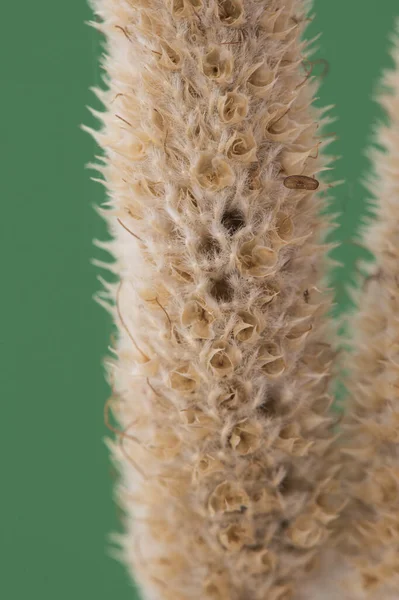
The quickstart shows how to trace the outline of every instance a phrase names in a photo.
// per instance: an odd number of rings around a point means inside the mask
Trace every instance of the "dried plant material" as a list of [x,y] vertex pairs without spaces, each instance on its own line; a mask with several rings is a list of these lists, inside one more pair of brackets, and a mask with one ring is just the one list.
[[211,600],[228,600],[230,596],[230,587],[226,578],[221,575],[213,575],[205,581],[203,594],[207,595],[205,597]]
[[243,244],[239,249],[237,257],[238,268],[244,273],[256,277],[264,277],[266,274],[271,273],[273,268],[277,263],[278,255],[272,248],[263,246],[254,239]]
[[226,83],[230,80],[233,69],[233,57],[230,51],[224,48],[214,47],[202,58],[202,66],[204,74],[209,78],[213,79],[219,83],[225,82]]
[[290,175],[284,178],[284,186],[289,189],[301,190],[314,191],[319,187],[319,182],[315,179],[308,176],[300,175]]
[[218,411],[225,411],[238,410],[246,405],[250,396],[251,384],[249,383],[243,386],[242,382],[234,381],[227,385],[223,385],[223,387],[216,387],[212,392],[210,396],[210,401],[216,406]]
[[288,345],[292,348],[299,347],[306,339],[311,332],[312,328],[311,318],[305,318],[291,328],[286,335],[286,340],[288,341]]
[[293,587],[289,585],[282,585],[284,586],[279,586],[274,588],[269,592],[269,596],[270,600],[292,600],[294,593]]
[[199,9],[202,5],[202,0],[170,0],[170,9],[172,13],[175,17],[183,19],[191,16],[194,10]]
[[234,174],[228,163],[221,157],[215,156],[208,152],[201,153],[201,155],[192,171],[193,176],[201,187],[210,191],[216,192],[228,186],[234,185]]
[[262,442],[262,429],[260,424],[255,421],[251,422],[245,421],[235,426],[231,434],[230,441],[231,446],[238,454],[245,455],[252,453],[259,448]]
[[213,343],[208,354],[208,364],[213,373],[217,377],[225,377],[232,374],[240,359],[240,354],[237,348],[227,342],[221,340]]
[[268,515],[271,513],[281,513],[282,509],[282,503],[277,494],[264,488],[257,491],[251,495],[251,499],[253,503],[252,506],[256,514],[264,515]]
[[223,472],[224,468],[223,463],[219,460],[210,455],[204,455],[199,459],[194,472],[194,479],[199,480],[203,478],[211,475],[217,472]]
[[180,448],[181,444],[180,440],[172,430],[170,432],[166,431],[159,433],[154,441],[154,446],[151,448],[151,452],[160,460],[166,461],[171,459],[178,455]]
[[200,299],[187,301],[182,313],[181,320],[182,325],[186,327],[191,326],[191,332],[194,338],[204,339],[208,339],[212,338],[212,332],[211,325],[215,319],[212,313],[203,300]]
[[256,68],[252,73],[248,79],[248,86],[255,95],[260,96],[265,96],[275,84],[275,75],[272,70],[268,67],[267,63],[263,63]]
[[246,132],[235,132],[228,142],[226,150],[227,157],[244,163],[257,162],[256,152],[257,148],[255,139],[251,131]]
[[245,218],[243,214],[240,210],[236,209],[228,209],[224,211],[221,219],[221,223],[228,233],[232,236],[245,226]]
[[168,69],[173,70],[177,70],[181,68],[182,60],[180,53],[175,49],[173,45],[166,42],[163,39],[160,43],[161,49],[161,53],[155,55],[159,57],[158,59],[159,64]]
[[253,543],[253,536],[249,524],[243,523],[233,523],[224,528],[219,534],[219,540],[222,546],[229,552],[239,552],[245,546]]
[[[364,242],[376,258],[371,267],[371,277],[367,286],[357,292],[359,312],[352,322],[354,352],[348,358],[350,373],[347,383],[349,392],[341,442],[343,469],[341,478],[342,496],[347,502],[343,517],[336,523],[337,531],[349,556],[345,557],[351,568],[346,580],[357,586],[360,598],[397,598],[399,586],[399,462],[397,439],[393,431],[399,422],[399,364],[397,352],[399,304],[398,300],[399,250],[397,230],[399,163],[399,38],[396,32],[393,54],[395,68],[384,73],[379,99],[388,119],[377,128],[376,141],[378,148],[374,148],[371,154],[374,165],[374,174],[367,180],[373,197],[373,211],[377,216],[364,228]],[[372,278],[373,273],[378,273],[378,278]]]
[[259,334],[263,328],[263,327],[259,318],[253,314],[247,311],[239,311],[237,317],[238,315],[238,322],[234,328],[234,335],[237,340],[243,342],[254,342],[259,336]]
[[290,528],[288,534],[288,536],[294,546],[301,548],[313,548],[320,545],[324,541],[325,535],[325,528],[315,520],[312,515],[302,515],[296,519]]
[[[286,173],[288,177],[292,176],[296,173],[303,172],[309,157],[312,152],[312,149],[305,151],[298,151],[284,150],[281,157],[282,170]],[[308,186],[301,189],[307,189],[310,187],[311,190],[317,189],[317,185],[315,188],[315,183],[312,184],[308,179],[305,183],[301,178],[299,185]],[[285,187],[288,187],[286,183],[292,184],[292,179],[287,182],[287,178],[285,178]],[[295,184],[298,188],[298,177],[295,181]]]
[[274,342],[268,342],[261,345],[258,351],[257,364],[267,376],[269,378],[278,378],[285,371],[286,365],[283,355],[281,353],[281,348]]
[[255,553],[251,554],[251,560],[252,564],[251,567],[253,571],[261,574],[266,575],[274,572],[276,569],[278,561],[276,554],[269,550],[262,550]]
[[231,125],[236,124],[244,120],[248,113],[249,107],[249,100],[247,96],[241,93],[233,92],[229,92],[225,95],[218,98],[218,107],[219,115],[222,121],[223,122]]
[[278,439],[276,441],[276,445],[279,449],[288,454],[294,456],[305,456],[310,448],[313,446],[314,442],[304,439],[301,434],[301,429],[299,424],[295,422],[284,427],[280,430]]
[[277,216],[276,223],[276,227],[275,234],[277,238],[278,243],[282,245],[289,243],[292,238],[293,230],[294,228],[292,220],[289,215],[281,212]]
[[[324,239],[330,228],[313,174],[326,170],[331,161],[318,152],[317,130],[327,121],[322,110],[311,106],[318,85],[303,73],[303,65],[313,48],[302,37],[306,21],[304,0],[92,0],[107,41],[104,59],[106,92],[100,92],[105,106],[102,131],[93,133],[105,152],[102,170],[108,196],[106,217],[113,240],[108,245],[115,259],[113,271],[127,282],[113,312],[118,330],[113,363],[113,394],[121,400],[116,429],[122,443],[110,445],[121,475],[116,494],[126,516],[121,542],[123,560],[137,581],[144,600],[290,600],[297,581],[302,580],[315,553],[328,538],[329,528],[341,506],[338,500],[330,504],[321,497],[332,477],[330,446],[334,436],[325,401],[333,371],[334,335],[326,317],[332,299],[321,292],[321,275],[328,264]],[[381,499],[394,492],[381,474]],[[115,286],[109,286],[108,298],[117,300]]]
[[145,134],[140,132],[136,132],[136,134],[132,136],[132,141],[129,145],[128,150],[129,157],[133,160],[143,160],[146,156],[150,141],[148,136]]
[[183,365],[172,371],[169,375],[169,383],[170,387],[174,390],[184,394],[190,394],[196,390],[198,383],[197,377],[190,366],[191,365]]
[[242,0],[218,0],[218,16],[223,25],[233,27],[237,27],[244,22],[244,11],[243,4]]
[[219,513],[240,511],[244,508],[249,508],[249,498],[246,492],[238,483],[230,481],[231,482],[224,482],[218,485],[211,495],[208,504],[211,514]]

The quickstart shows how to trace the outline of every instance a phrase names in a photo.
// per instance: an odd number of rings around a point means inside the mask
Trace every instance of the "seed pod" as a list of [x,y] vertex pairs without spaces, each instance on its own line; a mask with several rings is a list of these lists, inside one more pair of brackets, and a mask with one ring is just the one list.
[[289,189],[300,189],[312,191],[316,190],[319,186],[319,182],[315,179],[307,176],[301,175],[291,175],[286,177],[283,182],[285,187]]

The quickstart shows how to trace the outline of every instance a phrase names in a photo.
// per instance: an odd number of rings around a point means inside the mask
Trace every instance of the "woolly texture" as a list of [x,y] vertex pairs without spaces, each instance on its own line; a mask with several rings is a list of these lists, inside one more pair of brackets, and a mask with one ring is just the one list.
[[[328,122],[323,111],[310,107],[317,87],[309,72],[309,45],[300,40],[306,20],[304,2],[297,0],[97,0],[94,7],[102,23],[93,23],[107,38],[105,62],[107,91],[95,90],[107,110],[97,114],[104,127],[93,135],[105,152],[105,160],[95,167],[102,173],[109,198],[104,213],[114,240],[99,244],[116,258],[111,270],[120,277],[120,285],[107,284],[99,299],[114,317],[119,329],[112,369],[115,413],[124,433],[110,445],[121,474],[118,496],[126,515],[121,541],[122,558],[140,584],[147,600],[287,600],[293,596],[293,585],[311,566],[339,510],[327,455],[332,441],[329,386],[334,356],[333,337],[326,315],[332,301],[322,282],[328,247],[323,241],[331,223],[318,215],[328,200],[318,195],[316,175],[328,167],[319,150],[328,142],[316,135],[319,126]],[[325,193],[329,185],[321,182],[318,190]]]
[[397,292],[399,279],[399,241],[397,216],[399,212],[399,36],[396,34],[394,51],[395,69],[384,73],[383,91],[379,93],[379,100],[388,118],[387,124],[380,125],[376,134],[377,147],[371,153],[375,171],[369,186],[375,200],[376,219],[367,227],[364,238],[376,259],[359,295],[359,313],[353,322],[355,352],[351,358],[349,388],[351,398],[345,425],[343,456],[343,491],[349,502],[340,525],[346,548],[350,553],[354,574],[346,580],[348,586],[355,577],[353,598],[399,598],[399,456],[398,452],[399,434],[399,298]]

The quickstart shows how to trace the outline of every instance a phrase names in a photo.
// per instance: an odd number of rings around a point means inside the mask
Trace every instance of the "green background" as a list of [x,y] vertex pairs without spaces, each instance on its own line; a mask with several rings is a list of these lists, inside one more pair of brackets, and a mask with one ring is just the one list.
[[[2,9],[1,62],[1,170],[2,316],[1,354],[2,392],[0,530],[1,561],[0,595],[7,600],[130,599],[136,595],[122,566],[108,556],[108,535],[117,527],[116,511],[112,498],[112,479],[104,440],[103,407],[109,391],[104,380],[101,360],[106,353],[112,326],[108,315],[91,298],[100,285],[96,278],[99,270],[90,264],[91,257],[106,258],[92,244],[93,238],[106,238],[105,226],[92,207],[103,200],[103,189],[88,178],[93,174],[83,168],[97,152],[94,142],[78,128],[81,122],[93,123],[85,105],[97,105],[88,87],[99,82],[99,36],[83,23],[92,17],[84,0],[24,2],[7,2]],[[339,120],[328,128],[339,136],[330,151],[343,157],[336,165],[336,179],[346,178],[346,183],[335,190],[335,210],[346,209],[335,239],[351,240],[364,208],[365,195],[359,181],[369,166],[362,152],[370,139],[371,124],[380,112],[370,99],[381,67],[389,64],[387,38],[393,27],[395,11],[399,14],[397,0],[368,1],[360,0],[315,0],[316,18],[309,33],[323,32],[317,56],[329,60],[330,70],[319,93],[322,104],[337,104],[333,113]],[[344,309],[347,299],[343,285],[347,282],[362,251],[347,241],[334,255],[345,263],[336,278],[339,307]]]

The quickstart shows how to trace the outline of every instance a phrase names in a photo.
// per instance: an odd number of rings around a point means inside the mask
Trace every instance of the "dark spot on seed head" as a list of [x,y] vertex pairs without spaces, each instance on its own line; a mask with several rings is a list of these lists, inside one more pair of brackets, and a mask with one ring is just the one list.
[[206,235],[201,241],[198,246],[198,250],[201,254],[206,255],[210,257],[217,255],[221,252],[221,247],[218,241],[210,235]]
[[237,209],[231,209],[225,211],[222,216],[221,222],[230,235],[234,235],[238,231],[245,226],[245,219],[243,213]]
[[225,277],[217,280],[213,280],[211,284],[210,293],[214,299],[220,302],[228,302],[232,300],[233,294],[233,289],[228,279]]

